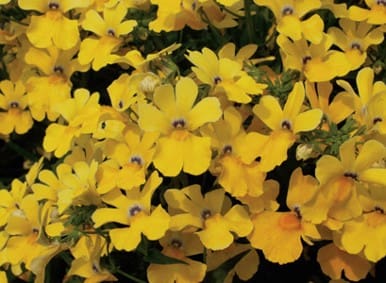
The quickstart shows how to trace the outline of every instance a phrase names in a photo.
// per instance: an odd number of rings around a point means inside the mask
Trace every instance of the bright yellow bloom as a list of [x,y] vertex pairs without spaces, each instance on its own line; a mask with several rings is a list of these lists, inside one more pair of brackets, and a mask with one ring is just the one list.
[[151,206],[151,198],[155,190],[162,183],[162,179],[158,174],[155,170],[150,176],[142,189],[139,187],[127,191],[125,195],[119,190],[114,190],[102,197],[103,201],[115,208],[98,208],[91,217],[94,222],[94,226],[97,228],[107,223],[114,222],[122,224],[127,227],[110,229],[109,234],[113,245],[118,250],[132,251],[137,247],[141,240],[142,233],[150,240],[158,240],[164,236],[169,227],[170,221],[170,216],[160,205],[153,209]]
[[[106,167],[102,166],[103,170],[107,170],[103,177],[113,181],[116,186],[123,189],[129,190],[144,184],[148,166],[151,164],[155,150],[154,146],[159,133],[150,132],[141,134],[136,131],[128,130],[125,134],[122,142],[109,141],[106,143],[104,152],[109,160],[106,165],[109,166],[112,162],[116,162],[117,166],[116,167],[120,169],[109,171]],[[99,188],[98,193],[106,193],[107,191]]]
[[290,180],[286,203],[291,212],[284,212],[264,211],[253,216],[252,221],[254,225],[254,229],[249,238],[250,242],[253,247],[261,249],[268,260],[282,264],[294,261],[300,257],[303,248],[301,240],[304,240],[307,244],[312,244],[312,239],[320,239],[321,237],[315,225],[303,218],[303,205],[312,199],[316,193],[318,188],[316,180],[310,176],[303,176],[300,167],[292,173]]
[[198,94],[198,88],[194,81],[188,78],[182,78],[176,83],[175,92],[171,85],[162,85],[155,90],[153,102],[157,107],[150,104],[140,103],[138,107],[139,124],[140,128],[147,132],[158,132],[162,134],[157,143],[157,147],[153,162],[156,168],[160,170],[163,175],[170,176],[176,176],[182,170],[185,172],[195,175],[201,174],[208,169],[211,159],[210,138],[198,136],[193,132],[203,125],[210,122],[214,122],[219,119],[222,113],[218,99],[214,97],[208,97],[204,98],[194,105],[196,99]]
[[10,2],[10,0],[0,0],[0,5],[2,5],[6,4]]
[[279,45],[285,70],[291,69],[300,70],[309,81],[314,82],[329,81],[338,76],[346,75],[350,70],[350,65],[344,53],[340,51],[330,49],[333,44],[333,40],[331,36],[324,34],[319,44],[308,43],[305,38],[300,39],[292,42],[288,37],[281,35],[278,36],[277,43]]
[[21,204],[21,203],[25,196],[27,191],[27,184],[22,182],[17,179],[13,179],[10,190],[2,189],[0,191],[0,226],[4,226],[7,222],[9,216],[15,212]]
[[323,21],[319,15],[315,14],[305,20],[301,20],[306,14],[321,7],[321,1],[319,0],[298,1],[290,0],[276,0],[272,1],[264,0],[253,0],[256,4],[269,7],[275,16],[277,25],[276,29],[279,33],[289,37],[293,40],[299,40],[303,37],[313,43],[318,44],[322,39],[323,30],[324,26]]
[[33,118],[39,121],[43,120],[45,116],[51,121],[57,120],[59,113],[54,110],[55,105],[62,103],[71,96],[71,83],[70,78],[75,71],[83,71],[84,69],[79,64],[76,59],[73,59],[74,55],[79,51],[76,47],[69,50],[63,51],[54,46],[52,46],[44,50],[37,49],[32,47],[25,53],[25,61],[26,63],[37,67],[41,73],[40,76],[33,76],[28,79],[27,84],[29,95],[29,102]]
[[344,277],[350,280],[354,281],[358,281],[365,278],[370,271],[372,266],[368,261],[359,255],[350,254],[340,249],[332,243],[326,245],[319,249],[317,259],[321,267],[322,271],[332,279],[339,279],[343,277],[342,274],[344,271]]
[[74,94],[74,98],[67,99],[67,100],[60,104],[55,105],[55,108],[68,123],[66,126],[58,123],[53,123],[48,126],[46,130],[46,134],[43,141],[43,146],[46,151],[50,152],[54,151],[55,156],[61,157],[69,151],[75,137],[78,137],[82,134],[88,134],[93,132],[97,127],[99,115],[100,105],[98,104],[99,94],[95,93],[90,96],[89,92],[85,89],[77,89]]
[[230,107],[224,110],[224,118],[208,126],[202,130],[202,133],[211,137],[212,141],[212,146],[217,153],[217,156],[211,169],[211,173],[218,177],[218,182],[227,192],[236,197],[242,197],[246,195],[257,197],[263,193],[263,184],[266,174],[260,170],[259,162],[255,161],[261,152],[263,146],[267,140],[267,136],[262,135],[256,132],[246,132],[242,126],[242,118],[239,112],[234,107]]
[[30,111],[27,109],[28,105],[28,94],[26,94],[26,90],[24,85],[21,80],[15,83],[5,80],[0,82],[0,108],[5,111],[0,112],[0,134],[9,134],[14,131],[18,134],[23,134],[27,132],[33,125],[33,120]]
[[200,185],[193,185],[180,189],[168,189],[165,193],[165,198],[169,206],[169,210],[177,212],[172,217],[170,230],[181,230],[188,226],[192,226],[199,230],[195,232],[199,236],[202,243],[205,247],[214,250],[221,250],[231,245],[234,240],[235,235],[242,237],[248,236],[252,229],[252,223],[246,210],[240,205],[234,205],[223,215],[223,207],[225,200],[225,191],[221,189],[211,191],[202,196]]
[[247,103],[252,100],[250,95],[254,95],[261,94],[266,87],[265,84],[256,83],[253,78],[248,75],[243,69],[243,66],[239,59],[237,61],[224,57],[219,57],[211,50],[203,47],[202,52],[196,51],[188,51],[187,59],[195,65],[192,70],[200,81],[209,85],[213,88],[212,93],[215,95],[225,94],[228,100],[240,103]]
[[31,15],[31,21],[26,33],[29,40],[35,47],[42,48],[46,48],[54,45],[59,48],[67,50],[75,46],[80,37],[78,27],[78,21],[68,19],[64,14],[70,10],[77,8],[83,8],[90,5],[90,0],[80,0],[76,1],[70,0],[37,0],[33,1],[27,0],[17,0],[21,9],[28,10],[35,10],[44,14],[40,16]]
[[202,253],[204,249],[197,235],[191,233],[175,232],[170,231],[159,241],[163,248],[162,253],[168,256],[185,262],[186,264],[175,263],[173,264],[150,264],[147,270],[147,277],[150,283],[164,283],[187,282],[202,282],[205,276],[207,268],[205,264],[187,257]]
[[340,123],[350,115],[354,110],[354,103],[352,95],[342,92],[334,96],[332,100],[329,100],[333,90],[333,85],[329,82],[312,83],[308,81],[305,84],[305,92],[310,104],[312,109],[318,108],[322,110],[325,117],[330,121],[336,124]]
[[325,155],[320,158],[316,164],[315,174],[321,185],[321,192],[323,196],[327,201],[329,207],[328,212],[328,216],[338,220],[346,220],[362,215],[362,207],[358,198],[358,184],[363,183],[386,185],[386,181],[383,177],[386,172],[386,168],[377,168],[373,167],[374,163],[386,157],[386,150],[383,144],[374,140],[370,140],[366,142],[361,146],[357,145],[358,138],[352,138],[340,146],[340,159],[330,155]]
[[347,4],[345,3],[335,4],[335,1],[333,0],[321,0],[322,4],[321,9],[327,9],[331,11],[333,13],[336,18],[347,18],[348,16]]
[[103,11],[103,19],[98,12],[94,10],[90,10],[86,13],[85,18],[82,23],[82,27],[86,30],[91,31],[96,34],[99,38],[95,38],[89,37],[83,40],[80,46],[80,50],[78,56],[79,63],[83,65],[88,64],[92,62],[92,66],[93,70],[98,70],[110,63],[112,63],[113,58],[111,54],[122,42],[120,36],[125,35],[131,32],[137,24],[135,20],[131,20],[123,21],[128,9],[123,4],[119,4],[112,8],[105,7]]
[[381,25],[386,23],[386,6],[384,1],[382,0],[365,0],[366,5],[370,8],[369,9],[365,9],[354,5],[349,8],[349,17],[351,20],[358,21],[366,21],[370,24]]
[[108,281],[114,281],[118,280],[108,271],[100,266],[100,258],[104,253],[106,249],[107,244],[105,239],[98,235],[92,235],[83,236],[79,239],[75,246],[71,248],[71,252],[75,259],[72,260],[70,269],[67,273],[67,277],[75,275],[86,278],[84,282],[90,283],[94,283]]
[[337,27],[332,27],[328,29],[328,34],[332,36],[335,45],[337,45],[345,54],[351,67],[349,68],[352,70],[359,68],[365,61],[367,57],[367,50],[370,45],[380,44],[384,38],[382,29],[380,27],[373,29],[373,25],[368,24],[364,22],[355,22],[348,19],[341,19],[339,22],[341,29]]
[[[370,114],[375,114],[377,109],[371,108],[373,109],[369,112],[369,105],[376,96],[386,94],[386,84],[382,81],[378,81],[374,82],[374,73],[373,68],[367,67],[360,70],[357,74],[356,79],[356,83],[357,91],[355,91],[351,85],[346,81],[342,80],[338,80],[337,84],[343,88],[344,92],[352,96],[353,98],[355,110],[354,117],[359,123],[361,125],[366,125],[370,128],[379,122],[379,119],[374,120],[376,116],[371,117]],[[378,104],[380,101],[375,102]]]
[[263,170],[267,172],[273,169],[276,165],[280,165],[283,161],[287,159],[287,150],[296,141],[296,136],[299,132],[310,131],[316,128],[320,123],[323,113],[320,109],[313,109],[301,112],[305,96],[305,92],[303,83],[297,82],[288,97],[283,109],[281,107],[278,100],[275,97],[268,95],[263,96],[260,100],[253,108],[254,114],[264,122],[272,131],[268,140],[265,145],[261,158],[263,162],[261,165]]

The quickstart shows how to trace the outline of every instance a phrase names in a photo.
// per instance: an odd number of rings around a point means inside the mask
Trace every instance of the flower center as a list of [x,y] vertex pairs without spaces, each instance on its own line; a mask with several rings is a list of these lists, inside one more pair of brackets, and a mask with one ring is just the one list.
[[292,15],[294,12],[294,10],[292,6],[288,5],[287,5],[283,7],[282,12],[282,16]]
[[115,31],[113,30],[115,29],[109,28],[107,31],[107,35],[113,37],[117,36],[116,35]]
[[233,149],[232,150],[232,146],[231,145],[227,145],[223,147],[223,154],[231,154]]
[[354,172],[346,172],[342,175],[344,175],[344,177],[350,178],[354,180],[357,180],[358,175]]
[[309,62],[312,58],[312,57],[308,55],[302,58],[302,62],[304,65],[308,63],[308,60]]
[[384,209],[378,206],[375,206],[374,208],[375,212],[377,212],[381,214],[384,214],[385,213]]
[[170,243],[171,246],[176,249],[180,249],[182,246],[182,241],[181,241],[178,239],[172,239]]
[[139,205],[136,204],[136,205],[131,206],[128,211],[129,216],[132,217],[136,215],[143,210],[142,209]]
[[63,67],[59,66],[55,66],[53,70],[55,74],[56,73],[58,75],[63,75],[64,71]]
[[140,166],[141,166],[143,165],[143,161],[141,157],[139,156],[132,156],[130,159],[130,161],[131,163],[136,164]]
[[287,130],[291,130],[292,127],[290,121],[286,120],[284,120],[283,122],[282,120],[281,127],[282,129]]
[[376,1],[377,5],[386,6],[386,0],[378,0]]
[[48,4],[48,8],[51,10],[58,10],[60,6],[58,2],[54,1],[50,1]]
[[212,215],[211,211],[208,209],[204,209],[201,213],[202,220],[203,219],[205,220],[211,217]]
[[299,230],[301,227],[301,222],[296,213],[291,212],[287,212],[282,214],[279,219],[279,225],[282,229],[287,230]]
[[177,119],[172,122],[172,126],[177,129],[180,129],[185,128],[186,124],[186,121],[182,118],[178,118],[180,119]]
[[221,77],[217,76],[213,78],[215,79],[213,80],[215,85],[216,85],[222,82],[222,81]]
[[351,49],[354,49],[362,52],[362,48],[360,43],[358,42],[352,42],[351,45]]
[[378,122],[382,122],[384,120],[380,117],[376,117],[373,119],[373,123],[374,125],[378,123]]
[[13,109],[19,108],[20,105],[19,102],[15,101],[11,101],[9,104],[9,107]]

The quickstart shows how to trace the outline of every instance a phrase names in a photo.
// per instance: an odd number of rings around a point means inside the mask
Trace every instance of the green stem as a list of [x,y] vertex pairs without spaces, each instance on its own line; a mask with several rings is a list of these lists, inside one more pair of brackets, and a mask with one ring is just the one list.
[[144,281],[133,276],[127,273],[122,271],[123,270],[117,269],[116,272],[121,275],[125,277],[126,278],[138,283],[146,283],[146,281]]
[[28,160],[34,161],[34,162],[38,160],[38,158],[33,154],[29,152],[17,144],[12,141],[8,141],[7,144],[9,148],[10,148],[21,156]]
[[236,13],[231,10],[225,6],[221,4],[216,1],[213,2],[221,9],[225,11],[231,15],[233,15],[235,17],[239,18],[243,18],[243,16]]
[[246,25],[249,42],[254,42],[254,27],[253,20],[251,14],[251,4],[250,0],[244,0],[244,8],[246,20]]

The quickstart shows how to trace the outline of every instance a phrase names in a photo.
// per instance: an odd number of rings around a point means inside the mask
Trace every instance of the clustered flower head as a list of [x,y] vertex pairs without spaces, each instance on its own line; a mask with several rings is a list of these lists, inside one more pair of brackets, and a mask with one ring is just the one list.
[[[208,281],[218,269],[222,282],[232,282],[234,276],[246,282],[261,273],[259,263],[265,260],[282,265],[303,259],[318,261],[321,271],[332,280],[360,280],[377,272],[377,263],[386,256],[386,52],[384,41],[386,26],[386,1],[367,0],[350,6],[326,0],[254,1],[230,0],[78,0],[0,0],[0,138],[25,158],[26,174],[3,184],[0,193],[0,282],[13,282],[11,277],[45,283],[57,261],[62,265],[64,282],[138,282],[163,283]],[[17,141],[35,132],[40,138],[31,152],[18,145]],[[317,251],[311,260],[306,252],[309,248]]]

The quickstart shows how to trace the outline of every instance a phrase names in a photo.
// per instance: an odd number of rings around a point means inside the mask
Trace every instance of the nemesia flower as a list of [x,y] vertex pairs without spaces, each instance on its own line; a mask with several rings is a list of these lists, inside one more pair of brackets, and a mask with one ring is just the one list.
[[160,239],[160,243],[163,247],[162,252],[165,255],[182,261],[186,264],[177,263],[169,264],[157,264],[151,263],[147,270],[147,277],[150,283],[163,283],[186,282],[202,282],[205,276],[207,267],[204,263],[190,259],[188,256],[193,256],[202,253],[204,249],[197,235],[190,233],[176,232],[168,231],[164,237]]
[[211,168],[211,173],[218,177],[218,182],[227,192],[236,197],[242,197],[246,195],[255,196],[260,196],[263,192],[263,184],[266,174],[260,169],[259,162],[255,161],[261,152],[263,147],[267,140],[267,136],[262,135],[256,132],[245,132],[242,126],[242,119],[240,114],[234,107],[228,107],[224,112],[224,119],[218,121],[208,126],[202,130],[202,133],[211,137],[212,142],[212,146],[217,152],[217,156]]
[[370,262],[377,262],[386,255],[386,243],[385,239],[386,217],[384,210],[386,207],[386,195],[384,191],[384,186],[372,185],[366,188],[361,188],[361,193],[358,197],[363,208],[363,214],[359,217],[345,222],[341,232],[334,235],[334,241],[340,245],[344,250],[351,254],[363,254]]
[[301,112],[301,110],[305,96],[305,92],[303,83],[297,81],[288,97],[283,109],[281,107],[278,100],[274,97],[269,95],[264,95],[260,100],[253,108],[253,113],[259,118],[272,130],[261,155],[262,163],[261,162],[262,170],[267,172],[273,169],[276,165],[280,165],[287,157],[287,150],[296,141],[296,135],[300,132],[313,130],[318,126],[321,120],[323,113],[320,109],[313,109]]
[[194,104],[198,94],[198,88],[194,81],[188,78],[182,78],[176,83],[175,91],[171,85],[163,85],[158,87],[154,92],[153,99],[155,106],[150,104],[140,103],[138,106],[138,124],[140,128],[146,132],[158,132],[162,134],[157,143],[156,151],[153,159],[153,163],[165,176],[175,176],[181,171],[195,175],[201,174],[208,169],[211,159],[210,138],[198,136],[192,132],[207,123],[217,121],[221,115],[220,103],[216,97],[206,97],[202,99],[196,104]]
[[169,206],[169,210],[173,209],[177,212],[172,216],[171,220],[170,229],[174,231],[183,229],[190,226],[194,227],[199,230],[195,232],[199,237],[203,245],[207,248],[214,250],[221,250],[231,245],[235,236],[244,237],[248,235],[252,229],[252,225],[247,212],[241,205],[234,205],[229,210],[224,213],[223,208],[225,197],[225,191],[222,189],[217,189],[209,192],[202,196],[199,185],[192,185],[181,189],[169,189],[165,192],[164,196]]
[[[124,138],[122,142],[115,142],[111,141],[106,143],[104,152],[111,162],[106,163],[107,167],[112,162],[116,162],[118,169],[107,172],[102,178],[113,180],[116,186],[123,189],[129,190],[134,187],[137,187],[145,183],[147,169],[152,161],[155,150],[155,143],[159,133],[150,132],[141,134],[137,131],[128,130],[124,135]],[[107,191],[99,188],[98,193],[104,193]],[[108,170],[107,168],[102,165],[102,170]]]
[[31,113],[36,120],[40,121],[46,117],[51,121],[58,119],[59,113],[54,110],[55,105],[62,103],[71,96],[71,83],[70,78],[75,71],[84,70],[73,56],[77,53],[78,49],[77,47],[65,51],[61,50],[54,46],[52,46],[44,50],[41,50],[33,47],[29,48],[24,57],[26,63],[34,66],[38,68],[40,72],[40,76],[31,76],[27,81],[27,85],[29,96],[29,101]]
[[325,33],[318,44],[308,43],[304,37],[298,40],[292,41],[287,37],[280,34],[277,39],[277,44],[279,45],[282,57],[284,67],[286,70],[291,69],[298,70],[303,73],[308,81],[315,82],[329,81],[338,76],[345,76],[350,70],[350,64],[344,53],[340,51],[330,49],[333,44],[333,38]]
[[284,0],[276,0],[272,1],[262,0],[254,0],[255,3],[262,6],[267,6],[272,11],[275,16],[277,25],[276,29],[279,33],[289,37],[293,40],[299,40],[303,37],[313,43],[318,44],[322,39],[323,30],[324,26],[323,21],[319,15],[315,14],[305,20],[300,19],[308,13],[321,7],[321,0],[301,1],[302,2],[291,0],[292,1]]
[[87,89],[77,89],[74,94],[74,98],[70,98],[59,105],[56,105],[55,110],[66,120],[68,124],[64,125],[57,123],[53,123],[48,126],[46,130],[46,134],[43,141],[43,147],[48,152],[54,151],[55,156],[61,157],[68,152],[72,144],[74,137],[78,137],[82,134],[87,134],[91,133],[96,129],[98,121],[100,105],[98,104],[99,94],[97,93],[90,95]]
[[227,248],[223,250],[218,251],[214,251],[208,250],[207,255],[207,262],[209,271],[214,270],[227,260],[242,253],[246,252],[246,254],[236,263],[234,267],[230,270],[225,278],[224,283],[232,283],[235,275],[239,278],[244,281],[248,281],[257,271],[259,264],[259,257],[256,250],[248,244],[242,244],[234,243]]
[[317,185],[316,181],[309,176],[303,176],[300,167],[292,173],[287,196],[287,206],[292,211],[286,212],[264,211],[253,216],[252,221],[254,225],[254,229],[249,237],[250,242],[253,247],[261,249],[268,260],[282,264],[294,261],[299,258],[303,249],[301,239],[312,246],[312,239],[320,239],[321,237],[315,225],[302,218],[302,207],[315,196]]
[[[34,1],[26,0],[18,0],[18,3],[21,8],[25,10],[34,10],[43,13],[43,15],[37,16],[33,15],[26,34],[31,43],[38,48],[46,48],[52,45],[65,50],[69,49],[75,46],[80,37],[78,27],[78,21],[68,19],[64,14],[70,10],[77,8],[84,8],[90,5],[90,0],[81,0],[77,1],[67,0],[38,0]],[[66,36],[62,36],[64,32]]]
[[80,64],[84,65],[92,62],[92,68],[97,71],[108,64],[112,62],[111,54],[122,42],[120,36],[125,35],[131,32],[137,24],[135,20],[131,20],[123,21],[128,9],[123,4],[119,4],[112,8],[105,7],[103,11],[103,18],[94,10],[86,11],[85,18],[82,22],[82,27],[86,30],[91,31],[96,34],[99,38],[88,37],[81,42],[78,58]]
[[365,0],[366,5],[370,8],[369,9],[365,9],[357,6],[355,5],[350,6],[349,11],[348,9],[350,19],[356,21],[365,21],[369,24],[381,25],[386,23],[386,8],[385,1],[383,0]]
[[368,273],[369,273],[372,266],[367,260],[359,255],[350,254],[340,249],[332,243],[324,246],[318,250],[317,259],[321,267],[322,271],[332,279],[339,279],[343,277],[342,274],[344,271],[344,276],[348,279],[354,281],[358,281],[365,278]]
[[356,83],[357,91],[354,91],[353,87],[346,81],[342,80],[337,80],[337,84],[343,88],[345,93],[351,94],[353,98],[355,112],[353,117],[357,120],[360,125],[377,124],[373,121],[369,121],[368,116],[368,106],[373,97],[375,97],[377,94],[386,93],[386,84],[382,81],[378,81],[374,82],[374,72],[372,68],[368,67],[361,69],[357,74],[356,79]]
[[209,85],[213,88],[212,93],[216,95],[223,93],[231,101],[242,103],[249,103],[252,99],[249,95],[254,95],[261,94],[266,87],[265,84],[256,83],[253,78],[249,76],[246,72],[242,70],[243,67],[242,62],[235,61],[225,57],[219,57],[211,50],[205,47],[202,52],[196,51],[188,51],[187,59],[195,65],[192,70],[200,81]]
[[329,82],[312,83],[308,81],[305,84],[305,93],[313,109],[318,108],[322,110],[324,115],[328,120],[333,122],[337,124],[347,118],[354,110],[354,105],[352,95],[342,92],[334,96],[332,100],[330,99],[333,89],[333,85]]
[[384,38],[382,29],[379,27],[374,29],[373,25],[363,22],[355,22],[348,19],[342,19],[338,22],[341,28],[336,27],[332,27],[328,29],[328,34],[332,36],[334,41],[334,44],[344,51],[352,70],[359,68],[365,61],[367,57],[367,50],[370,45],[380,44]]
[[317,161],[315,172],[316,177],[320,183],[322,196],[326,198],[329,207],[328,212],[328,216],[337,220],[345,221],[361,215],[362,213],[362,207],[358,198],[358,186],[359,182],[363,183],[385,185],[385,180],[383,177],[386,172],[386,168],[380,168],[372,167],[374,163],[386,157],[386,150],[383,144],[377,141],[373,140],[366,141],[363,145],[357,145],[359,138],[351,138],[345,142],[340,146],[339,153],[340,159],[330,155],[324,155]]
[[160,205],[154,208],[151,207],[151,198],[154,192],[161,183],[162,179],[155,170],[149,177],[143,188],[137,187],[127,191],[125,196],[120,190],[113,190],[102,197],[102,201],[114,207],[108,208],[100,208],[95,211],[92,216],[94,223],[94,227],[97,228],[107,223],[115,222],[126,226],[122,228],[115,228],[109,229],[109,234],[113,245],[118,250],[132,251],[137,247],[141,240],[141,234],[145,235],[150,240],[158,240],[164,236],[169,227],[170,221],[170,216]]
[[321,9],[325,8],[330,10],[334,15],[337,18],[347,18],[348,16],[347,4],[345,3],[341,3],[337,4],[336,5],[334,0],[321,0],[322,4]]
[[10,2],[10,0],[0,0],[0,5],[6,4]]
[[11,182],[11,186],[9,190],[3,189],[0,190],[0,227],[6,224],[9,216],[13,214],[21,204],[22,201],[27,193],[27,185],[24,181],[24,183],[17,179],[15,179]]
[[82,236],[78,241],[75,246],[70,249],[74,259],[71,263],[71,266],[69,270],[66,275],[66,277],[77,275],[85,278],[85,282],[90,283],[94,283],[108,281],[117,281],[117,277],[116,279],[107,269],[101,268],[100,263],[100,258],[104,253],[107,245],[106,241],[102,236],[98,235],[88,235],[86,236]]
[[14,83],[8,80],[3,80],[5,81],[0,81],[0,108],[4,110],[4,112],[0,112],[0,134],[9,134],[14,131],[18,134],[23,134],[27,132],[33,125],[33,120],[30,111],[27,109],[28,105],[28,94],[26,93],[26,89],[22,81],[18,81]]

